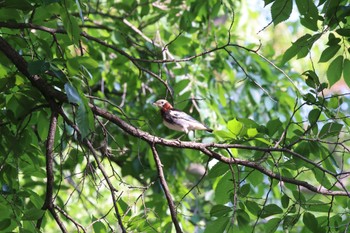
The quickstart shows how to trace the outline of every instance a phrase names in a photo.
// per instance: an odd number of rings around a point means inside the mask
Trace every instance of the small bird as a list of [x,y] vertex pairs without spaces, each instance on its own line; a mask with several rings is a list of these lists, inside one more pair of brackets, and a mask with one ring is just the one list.
[[184,112],[173,108],[173,107],[167,100],[161,99],[156,101],[153,105],[158,106],[161,110],[161,117],[162,115],[164,125],[173,130],[185,132],[187,135],[189,131],[194,130],[205,130],[209,132],[212,132],[213,130],[196,120],[192,117]]

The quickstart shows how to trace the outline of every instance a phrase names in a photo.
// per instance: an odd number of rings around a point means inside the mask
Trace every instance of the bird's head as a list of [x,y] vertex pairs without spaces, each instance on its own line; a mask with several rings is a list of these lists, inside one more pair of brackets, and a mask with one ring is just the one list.
[[169,110],[173,108],[171,104],[166,100],[162,99],[159,99],[161,100],[157,100],[154,104],[153,102],[153,105],[157,106],[162,109],[165,110]]

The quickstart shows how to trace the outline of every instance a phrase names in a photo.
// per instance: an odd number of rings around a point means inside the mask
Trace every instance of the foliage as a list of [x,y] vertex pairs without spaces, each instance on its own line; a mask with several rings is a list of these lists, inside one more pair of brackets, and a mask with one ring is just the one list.
[[[0,154],[0,231],[35,232],[52,230],[66,232],[273,232],[346,232],[350,225],[349,158],[350,93],[326,95],[324,91],[342,78],[350,86],[349,43],[350,39],[349,12],[350,6],[347,0],[264,0],[265,5],[271,9],[271,20],[260,33],[277,30],[280,25],[299,25],[303,33],[286,47],[278,41],[251,42],[243,35],[249,26],[259,24],[252,12],[244,12],[245,1],[150,1],[139,0],[101,1],[41,0],[6,0],[0,2]],[[182,135],[164,127],[158,111],[151,103],[165,97],[179,109],[184,110],[214,129],[214,133],[201,132],[173,140]],[[305,70],[299,71],[291,69],[291,60],[296,57],[311,66]],[[293,23],[288,22],[294,8],[298,10],[299,20]],[[322,63],[327,65],[327,83],[320,75]],[[286,53],[274,53],[276,44],[282,46]],[[324,41],[325,45],[318,54],[316,44]],[[308,57],[312,52],[318,55],[317,62]],[[248,22],[243,22],[246,16],[252,16]]]

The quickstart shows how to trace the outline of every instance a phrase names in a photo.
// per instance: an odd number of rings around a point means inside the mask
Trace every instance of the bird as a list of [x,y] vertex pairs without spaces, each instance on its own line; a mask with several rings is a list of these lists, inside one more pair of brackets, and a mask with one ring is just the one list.
[[175,109],[167,100],[163,99],[160,99],[155,102],[152,104],[160,108],[161,116],[162,116],[164,125],[169,128],[173,130],[185,132],[187,135],[190,131],[199,130],[204,130],[209,132],[213,132],[213,130],[209,128],[186,113],[182,111]]

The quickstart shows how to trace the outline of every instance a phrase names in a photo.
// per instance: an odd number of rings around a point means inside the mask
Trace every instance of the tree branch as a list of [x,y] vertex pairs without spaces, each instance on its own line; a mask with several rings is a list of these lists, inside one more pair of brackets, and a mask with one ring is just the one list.
[[[50,124],[46,144],[46,173],[47,179],[46,190],[46,194],[44,203],[42,207],[42,210],[53,209],[53,198],[54,176],[53,166],[54,158],[54,154],[53,152],[55,135],[57,126],[57,121],[58,115],[56,111],[52,111],[51,116]],[[37,222],[36,226],[39,230],[40,229],[44,214]]]
[[[322,171],[327,173],[336,178],[337,175],[323,168],[318,164],[291,150],[286,148],[270,148],[250,146],[235,144],[206,143],[190,142],[186,142],[174,140],[168,140],[152,135],[137,128],[129,124],[107,111],[90,104],[91,109],[93,113],[105,119],[109,120],[118,126],[128,134],[132,136],[137,137],[149,143],[172,147],[193,149],[198,150],[209,156],[225,163],[232,164],[236,163],[237,164],[253,168],[274,179],[304,187],[316,193],[333,196],[350,196],[348,191],[334,191],[325,189],[321,189],[306,182],[291,178],[284,177],[279,174],[274,173],[255,162],[239,159],[228,158],[212,151],[208,148],[219,148],[217,149],[233,148],[247,150],[269,152],[283,152],[303,160],[311,164]],[[61,102],[67,102],[67,98],[64,93],[57,91],[38,76],[31,77],[27,70],[22,68],[27,66],[24,59],[17,59],[21,56],[11,48],[4,48],[4,44],[9,46],[7,42],[0,36],[0,48],[5,54],[16,66],[33,84],[36,87],[41,91],[44,96],[49,96],[50,98],[54,98]],[[15,52],[8,52],[8,50],[12,50]]]
[[175,206],[173,201],[166,181],[164,175],[162,167],[163,166],[160,159],[157,151],[155,147],[155,144],[151,143],[149,143],[151,147],[153,155],[154,160],[155,160],[159,178],[165,194],[168,204],[171,215],[172,220],[176,230],[176,232],[180,233],[183,231],[182,230],[177,219],[177,215]]

